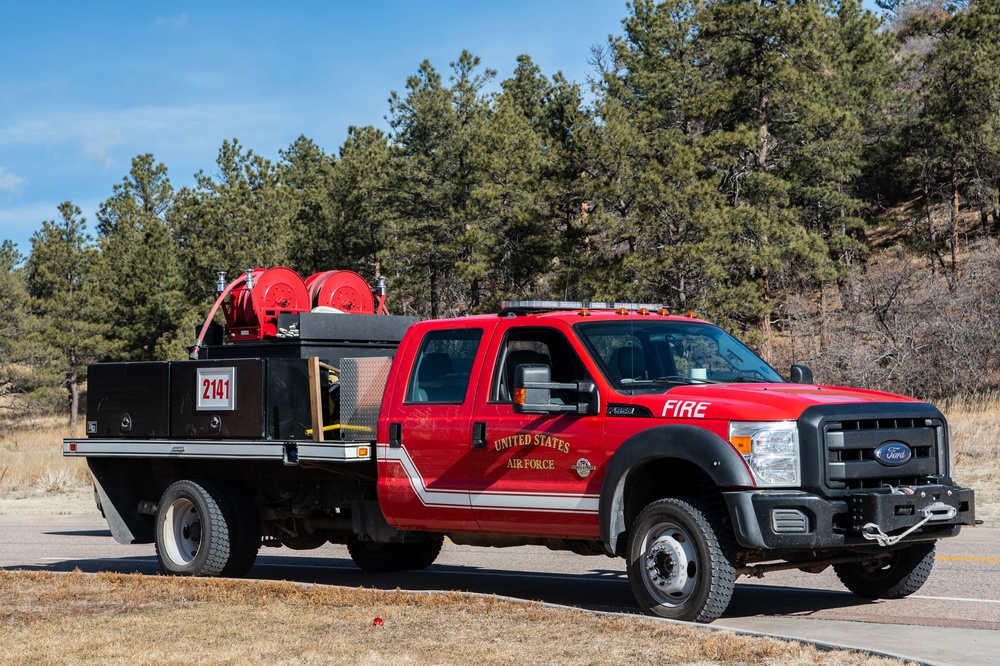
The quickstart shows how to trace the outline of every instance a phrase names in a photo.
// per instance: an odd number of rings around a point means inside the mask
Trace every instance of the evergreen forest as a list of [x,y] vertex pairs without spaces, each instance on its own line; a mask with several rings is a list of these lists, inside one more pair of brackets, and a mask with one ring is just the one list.
[[[69,200],[35,232],[23,254],[8,240],[0,248],[0,421],[44,409],[78,413],[90,361],[181,359],[214,300],[217,270],[234,277],[248,267],[288,266],[303,276],[329,269],[354,269],[370,282],[385,276],[391,313],[435,317],[494,312],[505,298],[657,302],[678,313],[692,311],[732,331],[784,373],[791,362],[811,365],[819,383],[855,385],[936,399],[1000,390],[996,337],[1000,327],[1000,39],[1000,0],[883,2],[884,18],[864,9],[858,0],[632,0],[618,36],[591,49],[592,78],[579,82],[541,71],[527,54],[510,63],[482,63],[474,53],[462,52],[450,63],[422,62],[388,99],[385,128],[349,127],[344,144],[331,153],[304,135],[275,156],[264,157],[232,138],[187,188],[174,188],[167,167],[151,154],[139,154],[89,223]],[[513,69],[503,81],[489,65]]]

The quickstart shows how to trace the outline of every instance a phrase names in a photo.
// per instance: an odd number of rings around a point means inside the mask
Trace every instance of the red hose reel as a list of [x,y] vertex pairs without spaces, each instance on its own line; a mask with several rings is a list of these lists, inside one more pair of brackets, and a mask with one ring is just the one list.
[[355,314],[375,314],[374,301],[371,289],[363,277],[353,271],[341,270],[332,270],[314,274],[305,280],[305,285],[308,291],[313,308],[332,308],[341,312]]
[[[335,270],[316,273],[304,281],[296,272],[284,267],[276,267],[268,269],[256,268],[249,270],[221,293],[219,298],[226,319],[229,342],[255,341],[276,337],[278,314],[308,312],[316,308],[350,314],[375,314],[375,304],[372,290],[361,275],[351,271]],[[385,313],[383,281],[379,282],[379,313]],[[195,348],[202,346],[200,338]]]
[[247,275],[247,279],[233,288],[231,297],[222,304],[230,341],[261,340],[268,337],[275,337],[277,333],[277,317],[279,313],[296,313],[309,311],[311,307],[309,295],[304,283],[299,275],[288,268],[275,267],[268,269],[255,268]]

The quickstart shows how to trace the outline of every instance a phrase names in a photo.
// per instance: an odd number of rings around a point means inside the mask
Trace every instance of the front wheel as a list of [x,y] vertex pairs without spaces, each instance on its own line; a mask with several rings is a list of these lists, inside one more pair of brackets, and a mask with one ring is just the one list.
[[627,570],[632,590],[639,605],[647,614],[684,621],[709,622],[721,616],[728,606],[734,590],[736,574],[733,564],[734,547],[731,539],[711,513],[697,501],[668,498],[653,502],[642,510],[632,525],[629,535]]
[[905,597],[919,590],[929,576],[933,566],[936,545],[932,542],[913,545],[893,552],[886,558],[869,565],[855,564],[842,564],[834,565],[835,572],[846,588],[859,597],[873,599],[895,599]]

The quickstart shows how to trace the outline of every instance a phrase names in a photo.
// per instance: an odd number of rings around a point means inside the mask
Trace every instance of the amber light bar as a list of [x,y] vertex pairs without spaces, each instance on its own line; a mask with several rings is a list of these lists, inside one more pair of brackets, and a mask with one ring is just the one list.
[[535,300],[502,301],[502,309],[516,309],[545,311],[558,310],[610,310],[614,311],[622,309],[634,311],[644,309],[654,312],[658,312],[664,308],[662,304],[626,302],[602,302],[580,301]]

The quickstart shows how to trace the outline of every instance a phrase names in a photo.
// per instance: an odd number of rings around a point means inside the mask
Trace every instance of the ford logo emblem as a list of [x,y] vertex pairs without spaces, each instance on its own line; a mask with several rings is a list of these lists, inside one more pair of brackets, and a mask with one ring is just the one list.
[[897,441],[889,441],[883,443],[874,450],[874,457],[882,464],[888,466],[897,466],[902,465],[910,461],[912,457],[912,450],[907,444]]

